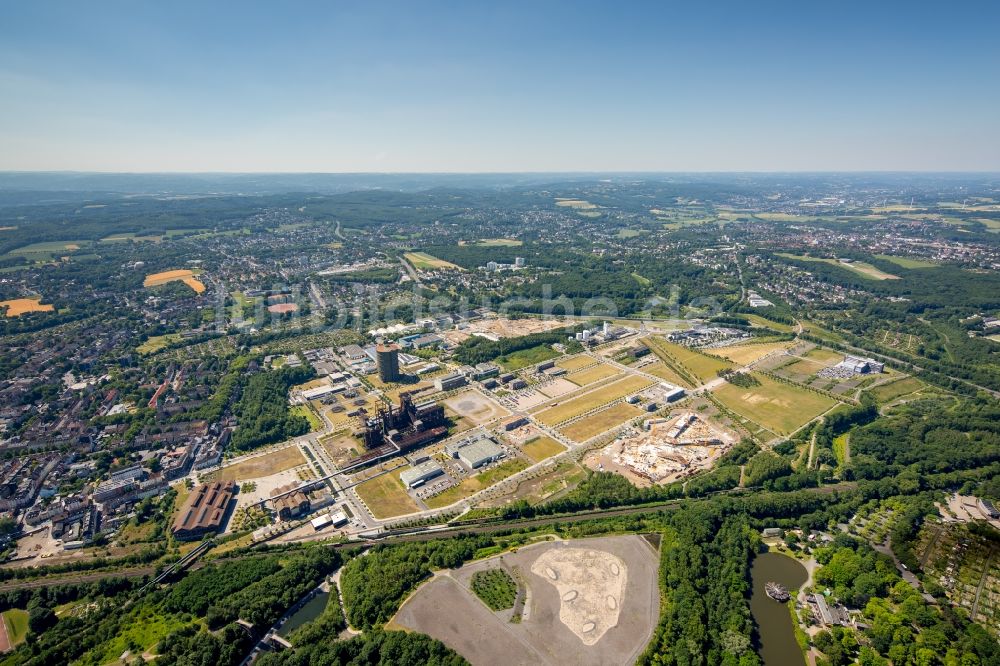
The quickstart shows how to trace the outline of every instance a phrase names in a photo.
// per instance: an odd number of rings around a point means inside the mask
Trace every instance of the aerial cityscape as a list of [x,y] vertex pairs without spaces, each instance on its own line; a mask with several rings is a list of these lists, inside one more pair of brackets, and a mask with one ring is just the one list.
[[[870,110],[782,124],[763,69],[786,68],[791,104],[806,112],[824,96],[795,78],[801,67],[763,45],[740,62],[744,26],[806,30],[815,10],[767,21],[741,5],[724,19],[694,8],[581,6],[564,21],[581,35],[618,35],[592,47],[531,25],[511,37],[523,18],[559,20],[555,6],[374,5],[362,8],[311,6],[298,17],[277,9],[204,8],[203,24],[186,34],[187,10],[138,5],[116,10],[59,4],[48,32],[36,7],[18,8],[0,40],[0,191],[0,664],[295,665],[625,664],[693,666],[988,666],[1000,659],[1000,115],[957,111],[952,126],[890,84]],[[654,65],[701,38],[725,48],[726,65],[703,60],[690,66],[737,91],[757,63],[763,119],[680,103],[674,119],[705,145],[660,133],[659,119],[618,110],[605,98],[638,81],[695,84]],[[944,75],[950,61],[996,77],[995,8],[978,8],[962,44],[927,66],[925,85],[956,93],[970,72]],[[857,91],[884,84],[864,76],[870,62],[906,78],[904,59],[925,57],[898,34],[878,46],[855,34]],[[897,17],[918,37],[952,25],[953,16]],[[837,46],[819,31],[805,58],[822,74]],[[595,107],[579,110],[577,65],[589,68]],[[635,70],[613,76],[597,60],[625,55],[636,57]],[[483,75],[509,91],[509,109],[471,79]],[[659,29],[678,41],[644,46],[621,35],[654,36]],[[910,151],[912,135],[950,146]],[[581,126],[593,129],[591,151],[578,152]],[[757,121],[745,144],[724,136]],[[651,86],[649,103],[669,102],[664,86]],[[978,104],[994,104],[998,91],[980,88]],[[483,30],[476,40],[454,28],[474,23]],[[383,88],[406,78],[397,98]],[[297,113],[273,107],[280,94]]]

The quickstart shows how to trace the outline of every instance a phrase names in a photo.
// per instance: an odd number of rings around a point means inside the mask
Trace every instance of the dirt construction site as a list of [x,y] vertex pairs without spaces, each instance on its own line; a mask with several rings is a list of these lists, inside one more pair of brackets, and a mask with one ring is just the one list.
[[551,330],[566,327],[566,322],[556,320],[536,319],[524,319],[512,320],[501,317],[494,319],[485,319],[465,324],[462,328],[444,332],[442,336],[454,344],[458,344],[474,335],[480,335],[494,339],[523,336],[536,333],[546,332]]
[[[658,553],[646,539],[635,535],[572,540],[542,542],[435,575],[404,604],[391,624],[431,635],[452,647],[475,666],[557,664],[597,665],[634,663],[653,635],[659,609],[657,578]],[[523,611],[520,622],[510,622],[510,611],[492,612],[471,590],[471,577],[478,571],[500,567],[522,582]]]
[[610,444],[587,455],[583,463],[592,469],[620,473],[639,487],[672,482],[711,467],[719,457],[738,440],[734,435],[704,420],[693,412],[686,411],[667,419],[652,419],[647,422],[648,430],[626,432]]

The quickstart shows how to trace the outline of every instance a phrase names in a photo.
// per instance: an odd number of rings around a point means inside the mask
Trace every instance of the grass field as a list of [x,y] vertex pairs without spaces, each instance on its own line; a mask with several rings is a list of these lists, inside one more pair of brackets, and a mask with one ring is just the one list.
[[774,321],[758,315],[750,314],[741,314],[741,316],[755,325],[770,328],[777,331],[785,333],[789,333],[795,330],[793,326]]
[[6,308],[5,315],[8,317],[17,317],[23,314],[31,312],[51,312],[55,307],[51,304],[42,304],[39,299],[20,298],[22,299],[15,299],[0,301],[0,309]]
[[490,247],[514,247],[523,245],[523,241],[513,239],[499,238],[493,239],[483,239],[479,240],[475,243],[477,246]]
[[932,261],[920,260],[907,257],[878,254],[876,257],[893,263],[899,266],[907,269],[936,268],[941,265]]
[[539,412],[535,415],[538,420],[547,425],[555,425],[641,390],[654,383],[643,376],[632,376],[627,378],[617,381],[556,406]]
[[643,413],[638,407],[622,402],[576,421],[560,430],[566,437],[578,442],[582,442],[609,430]]
[[16,609],[10,609],[2,613],[8,636],[11,646],[15,647],[24,641],[28,630],[28,619],[29,615],[26,610]]
[[153,649],[165,637],[189,624],[178,615],[165,615],[150,606],[139,606],[122,621],[120,633],[109,640],[102,641],[81,660],[88,663],[116,663],[121,655],[132,645],[139,645],[143,651]]
[[779,435],[786,435],[838,404],[835,400],[814,392],[792,385],[779,382],[758,373],[750,374],[761,383],[758,387],[744,388],[726,382],[714,390],[715,397],[725,406],[736,413]]
[[66,253],[78,250],[85,246],[90,246],[90,241],[52,241],[35,243],[13,249],[7,253],[10,256],[22,256],[29,261],[36,262],[45,262],[52,261],[55,257],[62,256]]
[[289,446],[274,452],[266,453],[244,461],[223,468],[212,475],[214,480],[241,480],[265,477],[289,469],[305,464],[306,460],[296,446]]
[[877,280],[900,279],[898,276],[887,273],[866,262],[854,261],[847,263],[831,258],[814,257],[803,255],[797,255],[789,253],[775,253],[778,255],[786,258],[809,262],[820,262],[840,267],[867,278]]
[[588,201],[584,200],[571,199],[557,198],[556,203],[557,206],[571,208],[575,210],[592,210],[597,208],[598,206]]
[[[734,364],[727,360],[701,353],[679,345],[674,344],[660,338],[649,337],[645,341],[650,348],[668,366],[681,376],[688,375],[701,383],[717,378],[719,370],[734,368]],[[690,382],[685,381],[685,385],[691,386]]]
[[566,374],[567,379],[580,386],[584,386],[605,379],[619,375],[619,369],[604,363]]
[[100,242],[104,243],[125,242],[133,241],[134,242],[159,242],[162,240],[162,236],[156,235],[138,236],[134,233],[122,233],[102,238]]
[[880,403],[889,402],[899,397],[918,391],[926,386],[922,381],[913,377],[907,377],[871,389],[871,392]]
[[165,284],[174,281],[180,281],[199,294],[203,293],[206,289],[204,284],[196,278],[191,270],[183,269],[179,269],[147,275],[144,281],[143,286],[148,288]]
[[413,499],[407,493],[399,479],[399,469],[366,481],[355,488],[356,492],[367,505],[375,518],[382,519],[403,515],[419,511],[419,507]]
[[819,347],[815,347],[804,354],[805,358],[825,364],[835,364],[840,362],[844,358],[844,354]]
[[595,364],[597,361],[593,358],[585,354],[577,356],[570,357],[557,361],[556,365],[570,372],[576,370]]
[[712,355],[728,359],[741,366],[752,363],[773,352],[786,350],[794,344],[791,340],[786,342],[754,344],[746,345],[736,345],[729,347],[705,350]]
[[432,256],[432,255],[422,252],[408,252],[404,254],[405,259],[411,263],[417,270],[462,270],[459,266]]
[[317,431],[322,429],[323,425],[321,418],[316,413],[313,409],[304,405],[295,405],[289,410],[294,414],[305,417],[309,421],[311,431]]
[[497,358],[497,361],[506,371],[511,372],[548,360],[558,357],[560,354],[554,350],[548,345],[542,344],[528,349],[520,350],[504,356]]
[[443,507],[470,496],[475,493],[491,486],[528,467],[528,463],[520,459],[511,459],[503,462],[477,475],[465,479],[460,483],[425,501],[429,508],[438,508]]
[[524,454],[530,458],[535,462],[539,462],[552,456],[561,453],[566,450],[564,446],[555,440],[547,436],[540,436],[524,444],[521,448]]
[[152,354],[165,348],[170,344],[180,340],[180,334],[174,333],[160,336],[153,336],[149,338],[143,343],[136,347],[136,351],[143,355],[147,355]]
[[687,382],[674,371],[661,362],[650,364],[641,368],[642,372],[656,376],[672,384],[680,386],[689,386],[689,383]]

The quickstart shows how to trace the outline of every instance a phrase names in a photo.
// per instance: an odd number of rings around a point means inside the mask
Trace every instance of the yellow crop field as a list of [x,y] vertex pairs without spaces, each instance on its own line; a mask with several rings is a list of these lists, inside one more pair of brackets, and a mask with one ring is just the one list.
[[230,480],[234,481],[265,477],[305,464],[305,459],[297,446],[289,446],[273,452],[263,454],[223,468],[212,475],[213,479],[223,481]]
[[144,281],[144,287],[150,287],[159,286],[174,281],[181,281],[197,293],[202,294],[206,289],[205,285],[195,277],[193,271],[186,269],[178,269],[147,275]]
[[568,207],[577,210],[588,210],[597,209],[597,205],[585,200],[567,199],[561,199],[556,199],[556,205],[562,207]]
[[597,361],[593,358],[585,354],[577,356],[564,358],[556,362],[556,365],[570,372],[595,364]]
[[17,317],[23,314],[31,312],[51,312],[55,307],[51,304],[41,304],[40,299],[20,298],[22,299],[15,299],[0,301],[0,308],[6,308],[6,317]]
[[705,350],[712,355],[728,359],[739,365],[746,365],[754,362],[773,352],[778,352],[786,350],[795,343],[791,341],[786,342],[754,344],[746,345],[736,345],[729,347]]
[[604,364],[600,364],[588,368],[567,374],[566,378],[578,385],[583,386],[618,375],[619,371],[615,367]]
[[633,376],[614,382],[563,403],[536,413],[536,418],[541,422],[547,425],[555,425],[649,387],[653,382],[647,378],[640,376]]
[[584,442],[621,424],[640,415],[642,411],[635,406],[622,402],[574,422],[560,430],[565,436],[578,442]]
[[[717,377],[720,370],[733,368],[734,364],[728,360],[709,355],[672,343],[660,338],[650,337],[645,340],[646,345],[670,368],[682,377],[688,375],[702,383],[709,381]],[[689,386],[691,382],[686,382]]]

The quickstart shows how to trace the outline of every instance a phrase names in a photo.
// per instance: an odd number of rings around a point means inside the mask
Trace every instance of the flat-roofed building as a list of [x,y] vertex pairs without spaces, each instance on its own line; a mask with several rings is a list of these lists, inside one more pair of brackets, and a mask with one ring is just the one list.
[[194,540],[206,534],[218,531],[221,527],[235,491],[235,483],[231,481],[218,481],[202,485],[194,489],[185,502],[172,527],[174,537],[181,540]]
[[503,449],[493,440],[484,436],[474,440],[462,447],[457,451],[457,455],[460,460],[471,468],[476,469],[490,463],[500,459],[505,456]]
[[434,381],[435,388],[439,391],[449,391],[463,386],[467,384],[467,378],[462,373],[454,373],[436,378]]
[[430,459],[407,470],[403,471],[400,475],[400,479],[406,487],[412,489],[424,484],[427,481],[443,474],[445,472],[438,463]]

